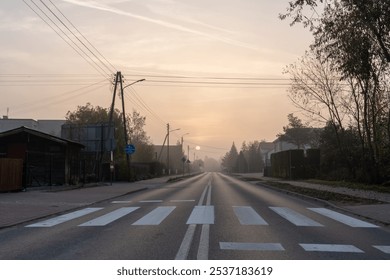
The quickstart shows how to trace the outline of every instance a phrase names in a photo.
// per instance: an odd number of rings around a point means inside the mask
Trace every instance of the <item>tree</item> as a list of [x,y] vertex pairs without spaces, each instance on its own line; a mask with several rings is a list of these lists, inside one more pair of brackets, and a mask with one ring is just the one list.
[[234,142],[233,142],[232,146],[229,152],[225,154],[225,155],[222,159],[221,165],[229,172],[237,172],[237,166],[238,152]]
[[297,117],[296,117],[291,113],[292,114],[288,114],[288,116],[289,124],[283,128],[284,133],[282,134],[278,134],[279,139],[286,142],[291,143],[297,146],[298,149],[304,148],[305,145],[310,143],[312,140],[313,136],[312,132],[314,131],[312,129],[303,125],[301,120]]
[[[386,0],[335,0],[331,1],[313,0],[296,0],[290,2],[287,14],[281,16],[282,19],[289,17],[293,19],[292,24],[301,22],[310,27],[315,39],[311,47],[322,64],[325,60],[332,70],[337,72],[340,76],[340,80],[348,84],[349,88],[345,100],[344,108],[353,122],[349,123],[357,130],[360,141],[360,151],[363,155],[362,160],[370,182],[380,182],[388,178],[387,166],[389,154],[390,136],[389,78],[390,70],[390,2]],[[316,8],[320,3],[324,3],[323,13],[313,20],[304,16],[304,7]],[[333,123],[335,128],[342,126],[341,122]]]
[[[126,116],[128,138],[136,147],[136,151],[132,156],[132,161],[151,162],[153,158],[153,149],[150,141],[144,129],[146,118],[141,116],[135,109],[132,114]],[[66,123],[76,125],[101,124],[108,124],[109,122],[110,109],[97,106],[95,107],[88,102],[85,106],[78,106],[74,112],[68,111],[66,115]],[[123,174],[126,174],[125,167],[126,169],[126,161],[124,133],[122,113],[117,108],[113,112],[113,116],[112,121],[114,125],[116,147],[114,153],[115,162],[119,164]]]
[[248,143],[244,142],[241,149],[242,152],[245,157],[247,165],[247,172],[259,172],[263,170],[264,165],[260,151],[260,142],[258,141],[254,141]]
[[243,151],[240,151],[240,152],[237,159],[236,164],[236,171],[240,173],[247,173],[248,171],[248,166],[247,161],[244,155]]
[[[378,54],[381,60],[390,63],[390,4],[388,0],[295,0],[289,2],[289,6],[286,14],[279,15],[281,19],[292,18],[291,24],[302,23],[306,26],[310,26],[316,40],[316,44],[330,45],[336,42],[340,42],[339,38],[342,37],[350,42],[355,41],[356,36],[361,36],[367,39],[374,47],[375,53]],[[313,10],[318,16],[317,18],[304,16],[304,7],[308,7],[312,10],[309,14],[313,15]],[[325,6],[324,13],[321,17],[317,11],[320,6]],[[341,45],[341,50],[347,47],[351,48],[354,46],[349,44]],[[359,53],[355,48],[354,52],[349,52],[349,55],[354,55]],[[355,47],[360,48],[356,44]]]

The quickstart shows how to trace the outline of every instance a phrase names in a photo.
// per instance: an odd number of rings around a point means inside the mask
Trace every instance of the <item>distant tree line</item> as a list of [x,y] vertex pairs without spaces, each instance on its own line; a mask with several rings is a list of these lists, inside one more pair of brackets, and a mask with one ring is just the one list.
[[263,171],[264,163],[261,156],[260,147],[260,141],[255,141],[247,143],[243,141],[241,149],[239,153],[233,141],[230,151],[225,154],[221,161],[221,166],[225,171],[235,173],[235,172],[242,173],[250,173],[259,172]]
[[[292,85],[289,91],[290,98],[311,120],[322,122],[325,127],[320,139],[320,145],[322,156],[322,173],[334,179],[343,179],[374,183],[382,183],[390,180],[390,2],[386,0],[290,0],[286,14],[281,15],[282,19],[291,18],[291,24],[302,23],[312,31],[314,41],[306,55],[294,64],[287,67],[285,72],[290,75]],[[309,16],[304,15],[308,8],[311,9]]]

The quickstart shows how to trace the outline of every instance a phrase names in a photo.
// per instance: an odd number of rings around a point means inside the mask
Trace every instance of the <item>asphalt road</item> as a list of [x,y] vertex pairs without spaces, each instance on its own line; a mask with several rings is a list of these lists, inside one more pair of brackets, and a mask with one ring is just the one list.
[[218,260],[231,259],[267,259],[271,260],[284,259],[324,260],[331,259],[390,259],[390,229],[366,221],[335,209],[331,209],[317,202],[292,196],[235,179],[218,173],[206,173],[188,179],[135,193],[57,216],[5,229],[0,231],[0,259],[69,259],[73,260],[84,259],[122,260],[127,259],[149,260],[154,259],[214,259]]

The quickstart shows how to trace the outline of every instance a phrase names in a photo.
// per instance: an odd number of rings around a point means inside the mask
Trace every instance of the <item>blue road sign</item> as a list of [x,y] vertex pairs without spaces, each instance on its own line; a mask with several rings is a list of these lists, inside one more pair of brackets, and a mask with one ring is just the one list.
[[132,155],[131,154],[135,153],[136,148],[135,147],[133,144],[129,144],[127,145],[126,146],[125,150],[126,154]]

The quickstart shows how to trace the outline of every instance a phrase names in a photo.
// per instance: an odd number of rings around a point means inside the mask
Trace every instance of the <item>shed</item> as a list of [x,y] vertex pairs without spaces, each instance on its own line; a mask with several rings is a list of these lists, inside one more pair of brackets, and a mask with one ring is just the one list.
[[55,136],[42,132],[22,126],[18,128],[10,130],[0,133],[0,158],[19,159],[23,159],[23,186],[36,186],[63,185],[76,184],[79,182],[81,175],[80,161],[81,163],[80,155],[81,151],[84,147],[82,144]]

